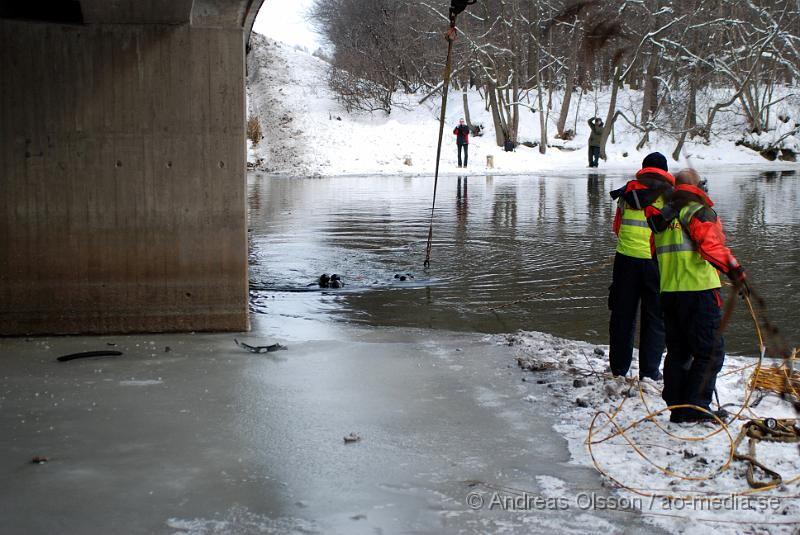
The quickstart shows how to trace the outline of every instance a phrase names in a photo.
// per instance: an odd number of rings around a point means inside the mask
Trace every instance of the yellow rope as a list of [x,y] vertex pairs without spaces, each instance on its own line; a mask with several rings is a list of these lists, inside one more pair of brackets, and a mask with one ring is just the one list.
[[800,397],[797,392],[800,388],[800,372],[794,371],[794,362],[797,357],[797,350],[795,350],[788,361],[779,366],[774,366],[764,369],[758,369],[751,377],[749,383],[751,389],[758,389],[780,394],[788,393],[795,397]]
[[[593,447],[606,442],[616,437],[620,437],[646,462],[669,477],[689,481],[708,481],[729,469],[735,458],[738,442],[731,433],[729,426],[716,415],[704,408],[692,405],[673,405],[655,411],[648,405],[642,383],[638,382],[639,396],[647,414],[624,427],[615,420],[630,397],[628,388],[620,402],[611,414],[605,411],[598,411],[593,417],[589,425],[586,442],[591,459],[596,470],[619,487],[641,496],[674,499],[691,499],[691,495],[679,496],[664,490],[653,490],[631,487],[609,474],[602,466]],[[680,474],[653,461],[632,438],[628,436],[629,432],[645,422],[652,422],[660,430],[673,439],[689,442],[700,442],[724,432],[728,439],[728,444],[726,458],[722,465],[711,473],[706,475],[699,475]],[[755,389],[767,390],[778,393],[790,393],[796,396],[800,383],[800,373],[794,372],[792,364],[797,357],[798,349],[794,350],[783,366],[761,369],[766,350],[760,323],[749,296],[745,294],[744,298],[753,321],[759,342],[760,354],[756,363],[726,372],[723,376],[755,368],[745,383],[745,394],[743,403],[732,417],[731,422],[741,419],[745,410],[752,414],[749,404]],[[696,437],[679,435],[666,428],[656,418],[665,412],[681,408],[689,408],[701,411],[712,416],[719,427],[705,435]],[[742,496],[774,489],[779,485],[790,485],[800,481],[800,474],[784,481],[725,495]],[[614,429],[602,438],[595,438],[596,434],[610,425]],[[599,428],[595,428],[601,418],[606,419]]]

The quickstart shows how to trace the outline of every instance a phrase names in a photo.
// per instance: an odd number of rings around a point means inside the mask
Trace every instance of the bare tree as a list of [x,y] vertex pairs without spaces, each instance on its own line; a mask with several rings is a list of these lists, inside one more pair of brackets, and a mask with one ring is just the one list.
[[[641,135],[637,149],[649,144],[652,134],[674,138],[676,156],[688,140],[695,138],[708,142],[718,131],[719,115],[731,110],[745,117],[749,131],[759,133],[776,126],[775,110],[793,96],[781,86],[800,80],[800,6],[796,0],[602,0],[481,0],[460,16],[452,83],[461,90],[465,117],[472,123],[467,94],[470,87],[480,92],[494,124],[497,144],[519,140],[520,135],[539,138],[539,151],[547,151],[550,112],[556,91],[564,91],[554,126],[557,138],[567,137],[567,118],[574,112],[576,126],[581,98],[572,99],[575,89],[596,94],[600,85],[610,89],[601,152],[603,158],[618,117]],[[391,111],[398,91],[423,93],[422,101],[441,91],[444,62],[442,31],[447,23],[447,0],[317,0],[311,14],[317,28],[333,46],[331,85],[350,109]],[[619,91],[624,85],[641,96],[640,106],[619,108]],[[539,113],[538,133],[519,132],[524,110]]]

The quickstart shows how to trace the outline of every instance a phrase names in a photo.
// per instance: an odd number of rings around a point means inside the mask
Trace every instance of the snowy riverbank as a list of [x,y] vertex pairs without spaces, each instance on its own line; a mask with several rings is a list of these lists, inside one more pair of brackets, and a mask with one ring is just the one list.
[[[665,408],[660,396],[661,383],[647,382],[640,384],[612,379],[607,371],[607,348],[533,332],[520,332],[497,340],[510,346],[527,382],[545,383],[556,399],[561,422],[555,427],[568,441],[573,463],[601,469],[610,488],[616,487],[611,478],[636,491],[617,489],[616,496],[621,500],[612,505],[641,511],[647,521],[674,533],[705,535],[711,528],[717,533],[794,533],[800,522],[800,500],[797,482],[754,494],[745,479],[746,463],[734,460],[726,467],[731,451],[731,442],[736,439],[744,420],[732,423],[728,429],[730,437],[724,430],[704,440],[697,440],[720,428],[710,424],[671,424],[666,411],[627,429],[648,414]],[[754,358],[728,356],[717,384],[722,405],[733,414],[739,411],[745,396],[745,385],[753,371]],[[779,473],[788,481],[800,475],[800,457],[797,444],[759,442],[757,449],[758,460]],[[753,406],[761,396],[757,394],[750,399],[751,411],[744,411],[743,418],[796,418],[792,407],[772,393]],[[607,436],[616,434],[606,415],[615,415],[614,420],[645,456],[640,455],[620,434],[603,442]],[[535,407],[547,401],[532,395],[524,399]],[[588,449],[587,438],[593,423],[592,453]],[[665,474],[656,464],[677,475],[695,479],[689,480]],[[746,454],[747,439],[737,449]],[[635,358],[631,376],[638,377]],[[555,481],[552,486],[556,494],[560,482]],[[771,366],[779,361],[767,361],[764,366]],[[757,472],[756,477],[762,480],[766,475]]]
[[[260,117],[264,138],[258,146],[249,150],[249,161],[259,169],[271,173],[298,176],[324,176],[382,174],[429,175],[434,171],[440,100],[438,94],[418,105],[419,96],[410,95],[387,116],[383,112],[347,114],[335,99],[326,82],[330,65],[306,52],[255,34],[248,60],[248,114]],[[520,145],[515,152],[506,153],[496,146],[491,118],[477,92],[469,93],[472,121],[485,127],[484,136],[472,138],[469,159],[471,172],[487,172],[487,155],[494,158],[493,174],[524,174],[555,169],[585,169],[587,162],[588,119],[596,114],[605,117],[609,96],[607,92],[600,91],[583,96],[576,122],[574,111],[570,115],[568,127],[576,126],[577,137],[569,142],[555,139],[556,112],[550,113],[548,137],[551,145],[544,156],[537,149]],[[757,165],[763,168],[797,168],[797,164],[768,161],[753,150],[734,144],[743,129],[735,124],[742,119],[733,114],[722,113],[718,120],[724,133],[711,146],[688,141],[684,153],[690,159],[672,163],[676,168],[689,164],[699,168],[724,165]],[[615,126],[615,143],[607,144],[608,160],[601,163],[599,171],[638,169],[644,155],[656,149],[668,155],[676,146],[673,139],[655,140],[640,151],[634,150],[640,135],[620,119]],[[441,174],[462,174],[457,167],[455,144],[451,131],[464,114],[461,93],[450,91],[441,168]],[[539,142],[538,115],[525,111],[521,115],[520,142]],[[634,110],[639,105],[640,93],[624,90],[620,94],[620,110]],[[560,108],[560,96],[554,94],[553,110]]]

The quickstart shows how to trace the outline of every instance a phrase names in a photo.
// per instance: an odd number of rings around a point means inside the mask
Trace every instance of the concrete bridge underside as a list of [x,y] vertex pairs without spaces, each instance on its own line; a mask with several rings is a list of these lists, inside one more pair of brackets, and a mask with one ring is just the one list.
[[244,330],[248,329],[247,238],[245,199],[245,44],[262,0],[0,0],[0,335],[215,330]]

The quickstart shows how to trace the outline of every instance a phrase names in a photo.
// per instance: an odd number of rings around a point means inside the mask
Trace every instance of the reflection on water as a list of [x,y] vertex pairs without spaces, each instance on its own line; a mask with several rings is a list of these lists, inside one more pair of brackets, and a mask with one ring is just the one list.
[[[589,268],[609,261],[615,248],[611,230],[614,206],[607,193],[626,182],[627,176],[598,173],[518,177],[479,176],[439,178],[431,269],[422,270],[430,212],[433,179],[401,177],[347,177],[324,179],[288,179],[250,176],[251,282],[254,307],[270,299],[269,313],[326,314],[333,318],[373,325],[395,325],[489,332],[503,332],[523,328],[600,342],[607,340],[607,289],[610,282],[610,265],[581,278]],[[795,327],[800,317],[796,304],[798,296],[800,213],[797,209],[800,185],[793,171],[758,172],[736,171],[707,174],[712,198],[726,228],[730,245],[767,301],[771,315],[793,345],[800,343]],[[739,307],[727,335],[730,350],[753,352],[755,337],[743,307]],[[344,291],[322,291],[310,286],[323,273],[341,273],[348,284]],[[555,288],[575,276],[575,280],[556,292],[492,313],[490,307]],[[402,283],[393,277],[398,273],[412,273],[416,278]],[[286,290],[310,290],[315,293],[291,293]]]

